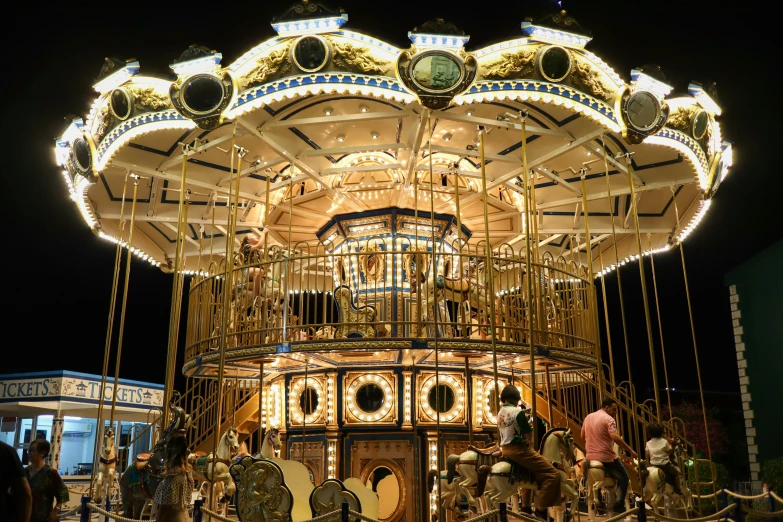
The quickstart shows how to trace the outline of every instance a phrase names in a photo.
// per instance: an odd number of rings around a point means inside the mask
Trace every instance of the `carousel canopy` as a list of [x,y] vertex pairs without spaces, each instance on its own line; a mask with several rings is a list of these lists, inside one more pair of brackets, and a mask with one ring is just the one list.
[[[486,47],[443,19],[428,22],[409,31],[410,46],[404,49],[350,29],[347,13],[302,0],[271,23],[276,34],[226,65],[220,52],[193,44],[171,63],[172,79],[148,77],[135,59],[107,59],[94,86],[97,95],[87,116],[74,119],[55,145],[56,157],[71,196],[86,224],[102,238],[115,242],[128,241],[127,221],[136,210],[132,252],[167,271],[173,268],[183,178],[187,213],[186,270],[199,270],[225,253],[231,173],[240,174],[236,240],[268,230],[271,243],[316,245],[329,250],[324,233],[344,216],[413,210],[416,201],[422,216],[458,216],[469,242],[523,249],[526,230],[523,178],[526,169],[534,185],[533,232],[541,250],[583,264],[591,251],[597,273],[600,250],[606,269],[633,259],[638,252],[632,208],[635,199],[644,252],[655,252],[682,241],[699,223],[732,162],[731,145],[721,139],[720,110],[714,88],[694,82],[686,86],[670,86],[659,67],[649,64],[621,75],[588,49],[592,37],[565,10],[538,20],[524,19],[518,34]],[[482,160],[488,197],[485,229]]]

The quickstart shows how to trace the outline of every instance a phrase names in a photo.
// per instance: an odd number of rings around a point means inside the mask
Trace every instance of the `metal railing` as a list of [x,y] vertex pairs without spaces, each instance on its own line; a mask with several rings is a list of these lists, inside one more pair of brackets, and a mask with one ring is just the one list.
[[[233,256],[232,288],[225,288],[225,267],[213,263],[206,272],[192,278],[189,296],[186,359],[219,349],[223,292],[231,292],[226,335],[226,348],[367,336],[375,339],[436,337],[484,340],[493,326],[498,342],[530,344],[529,324],[533,322],[533,343],[594,355],[597,340],[592,281],[585,267],[546,254],[531,264],[533,299],[528,297],[526,258],[506,244],[491,252],[490,278],[485,270],[485,254],[482,246],[459,252],[443,243],[436,243],[434,267],[431,248],[414,248],[406,237],[344,242],[334,253],[304,244],[295,246],[292,252],[273,247],[265,254],[260,251],[251,252],[246,260],[242,253]],[[489,299],[495,299],[496,317],[490,317]]]

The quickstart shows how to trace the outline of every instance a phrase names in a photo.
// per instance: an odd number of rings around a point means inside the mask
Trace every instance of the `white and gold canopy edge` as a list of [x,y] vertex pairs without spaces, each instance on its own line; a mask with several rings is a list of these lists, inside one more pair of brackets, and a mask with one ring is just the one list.
[[[722,139],[714,90],[691,82],[686,94],[674,92],[656,66],[632,70],[628,82],[584,46],[591,40],[571,16],[562,11],[542,20],[522,22],[522,36],[466,52],[469,37],[444,20],[431,21],[410,32],[411,46],[405,50],[346,28],[347,14],[277,21],[272,24],[278,35],[257,45],[225,68],[220,53],[193,45],[170,67],[178,77],[174,81],[142,76],[137,61],[107,60],[95,89],[98,93],[86,118],[75,119],[56,142],[55,155],[70,195],[86,224],[101,238],[126,245],[119,218],[127,174],[141,176],[133,253],[166,271],[173,269],[181,164],[187,158],[188,226],[185,249],[186,271],[196,271],[222,256],[225,242],[212,240],[226,232],[231,142],[249,152],[240,165],[241,182],[237,240],[267,228],[274,244],[318,243],[318,233],[335,214],[359,214],[382,208],[413,208],[414,175],[419,177],[419,211],[429,212],[432,197],[437,213],[455,214],[456,191],[461,199],[461,221],[472,233],[471,242],[485,240],[477,127],[484,127],[490,240],[494,248],[506,243],[518,249],[526,230],[522,184],[520,115],[526,115],[528,165],[535,188],[539,249],[582,263],[590,252],[599,275],[598,257],[603,254],[603,273],[638,258],[628,175],[630,166],[645,255],[664,251],[687,237],[703,219],[718,187],[732,166],[732,145]],[[587,193],[590,239],[585,238],[582,178]],[[270,192],[268,222],[264,222],[267,178]],[[430,150],[435,190],[430,194]]]

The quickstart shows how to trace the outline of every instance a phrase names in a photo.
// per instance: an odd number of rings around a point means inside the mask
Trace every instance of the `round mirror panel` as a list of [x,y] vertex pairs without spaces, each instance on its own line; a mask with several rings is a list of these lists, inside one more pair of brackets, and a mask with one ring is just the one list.
[[644,132],[653,128],[659,120],[661,113],[661,108],[657,100],[651,93],[640,91],[631,95],[627,101],[626,106],[627,117],[630,125],[637,131]]
[[83,173],[88,172],[91,168],[91,153],[89,145],[86,140],[82,138],[75,139],[73,146],[73,154],[77,168]]
[[539,67],[543,77],[550,81],[557,82],[561,81],[567,77],[571,70],[572,65],[570,55],[567,50],[557,46],[552,46],[543,50],[540,58]]
[[709,122],[709,117],[706,111],[700,109],[694,116],[692,126],[693,137],[697,140],[699,140],[703,138],[707,131],[708,126]]
[[311,415],[316,412],[319,400],[318,395],[314,389],[308,386],[305,390],[300,393],[299,403],[301,409],[305,415]]
[[458,84],[462,77],[462,69],[456,59],[441,53],[437,54],[429,54],[415,61],[412,67],[412,79],[422,88],[429,91],[446,91],[452,88]]
[[401,494],[399,481],[393,472],[388,468],[384,466],[378,466],[370,474],[365,485],[369,489],[377,493],[379,504],[379,513],[378,517],[381,522],[390,519],[397,509],[399,504]]
[[294,60],[297,66],[304,71],[309,72],[314,72],[319,70],[325,66],[329,57],[329,50],[325,41],[321,38],[314,36],[307,36],[300,39],[295,45],[293,54]]
[[195,113],[208,113],[217,108],[220,104],[224,95],[224,88],[222,83],[218,78],[207,75],[202,75],[191,78],[183,87],[181,93],[183,103],[187,109]]
[[454,391],[451,387],[441,383],[440,385],[432,388],[429,393],[428,400],[430,407],[434,410],[443,413],[450,411],[453,407],[455,403],[455,395]]
[[110,102],[110,106],[114,116],[122,120],[126,119],[130,115],[131,107],[131,101],[128,92],[123,89],[116,89],[111,93]]
[[381,387],[373,383],[368,383],[359,387],[356,393],[355,401],[359,408],[366,413],[373,413],[381,409],[384,403],[385,395]]

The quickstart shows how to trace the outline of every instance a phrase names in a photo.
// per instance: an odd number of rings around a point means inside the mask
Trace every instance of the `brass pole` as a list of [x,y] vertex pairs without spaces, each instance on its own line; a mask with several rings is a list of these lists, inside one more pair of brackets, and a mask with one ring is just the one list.
[[[474,446],[474,439],[472,421],[472,381],[469,363],[470,358],[466,356],[464,359],[465,363],[465,369],[467,393],[467,424],[469,435],[469,444]],[[513,382],[513,368],[512,370],[512,384]]]
[[662,327],[662,317],[661,317],[657,287],[656,275],[654,261],[654,257],[652,250],[651,236],[648,234],[652,273],[654,288],[656,310],[663,361],[663,366],[669,414],[669,419],[673,418],[670,388],[669,384],[666,358],[665,351],[665,346]]
[[293,276],[293,269],[289,274],[290,265],[289,260],[293,254],[292,243],[293,197],[293,179],[294,177],[293,168],[292,166],[289,178],[289,214],[288,218],[289,222],[288,231],[288,256],[285,263],[286,271],[286,286],[288,290],[284,295],[285,303],[283,313],[282,336],[282,342],[288,342],[287,330],[288,324],[288,310],[291,299],[290,295]]
[[649,310],[649,303],[647,294],[646,279],[643,260],[643,255],[639,225],[638,212],[632,175],[633,167],[630,154],[626,154],[626,163],[628,171],[628,176],[633,215],[634,219],[635,233],[637,241],[639,265],[646,325],[654,390],[654,395],[656,406],[656,410],[655,415],[656,419],[660,419],[659,409],[660,399],[658,384],[651,322]]
[[[531,182],[527,165],[526,132],[526,119],[527,115],[520,112],[522,153],[523,173],[523,191],[525,195],[525,236],[527,289],[528,297],[528,310],[530,374],[531,404],[531,415],[533,423],[532,438],[534,447],[538,441],[537,407],[535,357],[536,349],[534,345],[533,288],[533,270],[531,242],[531,208],[530,201],[532,197],[529,191],[529,186]],[[485,227],[487,227],[486,220],[486,207],[485,210]]]
[[172,372],[169,366],[171,364],[172,354],[176,354],[177,348],[174,336],[177,329],[176,318],[177,297],[180,287],[179,276],[181,271],[180,260],[180,252],[184,248],[182,235],[184,227],[183,222],[184,202],[186,181],[187,163],[187,154],[188,146],[184,144],[182,153],[183,157],[181,174],[180,189],[180,194],[178,206],[178,220],[174,262],[174,269],[172,285],[172,292],[169,329],[168,350],[166,376],[164,385],[163,412],[161,420],[161,428],[166,425],[169,412],[169,404],[172,393],[173,385]]
[[[488,222],[488,197],[486,175],[484,136],[485,130],[481,127],[479,131],[481,168],[483,199],[484,227],[485,237],[485,274],[487,289],[487,294],[490,308],[489,321],[493,368],[493,374],[495,393],[498,403],[500,402],[500,395],[498,377],[497,355],[496,350],[496,331],[495,324],[496,318],[495,301],[495,297],[493,288],[494,284],[492,270],[491,246]],[[526,162],[526,158],[524,158],[524,119],[523,121],[523,161]],[[534,436],[535,434],[535,423],[534,425]]]
[[262,420],[262,414],[264,410],[263,392],[264,370],[264,359],[261,359],[259,366],[259,399],[258,422],[257,430],[259,434],[258,439],[258,451],[260,452],[262,445],[265,423],[265,419]]
[[553,409],[552,400],[551,380],[550,373],[550,366],[547,362],[545,365],[545,373],[547,393],[547,399],[549,422],[549,427],[550,429],[554,427]]
[[[122,253],[122,238],[123,234],[121,229],[120,237],[116,245],[115,254],[115,259],[109,310],[105,347],[100,390],[100,398],[98,406],[98,411],[96,419],[96,426],[100,426],[102,422],[102,416],[104,405],[104,400],[109,360],[117,293],[119,281],[119,276]],[[124,182],[120,213],[120,221],[122,229],[124,229],[124,213],[127,184],[129,173],[127,170]],[[93,466],[91,473],[90,487],[89,492],[92,494],[97,466]],[[94,444],[94,455],[98,455],[100,441],[97,435]]]
[[305,455],[304,457],[305,450],[306,438],[306,427],[307,411],[309,408],[310,403],[309,398],[308,381],[309,363],[309,359],[305,356],[305,366],[304,387],[304,391],[305,397],[303,411],[302,441],[301,450],[301,462],[304,466]]
[[611,336],[609,316],[604,274],[604,268],[602,255],[602,251],[599,244],[599,255],[601,274],[602,295],[605,314],[605,322],[609,355],[610,369],[610,378],[612,387],[612,391],[614,391],[615,385],[615,374]]
[[604,385],[602,356],[600,344],[600,337],[598,334],[598,326],[599,322],[597,306],[597,299],[595,283],[595,275],[593,270],[592,253],[592,246],[589,228],[589,214],[587,202],[586,183],[586,168],[581,168],[581,179],[582,203],[585,220],[585,227],[587,250],[588,280],[586,284],[588,285],[588,294],[592,297],[591,301],[594,313],[592,314],[593,330],[595,333],[596,342],[597,374],[597,379],[599,387],[599,397],[603,396],[606,390]]
[[124,335],[124,331],[129,283],[132,256],[133,236],[135,224],[136,207],[138,188],[138,176],[132,175],[134,179],[133,201],[131,207],[131,219],[130,223],[128,245],[127,243],[128,253],[126,260],[123,294],[120,315],[120,322],[118,334],[118,342],[115,369],[110,420],[110,425],[113,430],[114,422],[114,415],[116,406],[117,392],[122,350]]
[[628,377],[628,381],[632,383],[632,373],[630,361],[630,355],[628,338],[624,303],[621,278],[620,266],[615,225],[614,212],[612,208],[612,200],[611,189],[609,179],[609,174],[607,154],[608,153],[602,136],[602,147],[604,159],[605,171],[605,177],[607,189],[607,195],[609,206],[609,213],[611,217],[611,222],[616,271],[618,282],[618,291],[620,302],[621,317],[622,321],[624,345],[625,349]]
[[[179,329],[182,306],[182,301],[184,289],[184,273],[181,269],[177,274],[174,275],[178,285],[176,295],[176,302],[174,307],[175,315],[174,321],[175,327],[172,332],[173,338],[171,342],[175,349],[168,354],[167,366],[168,380],[173,384],[176,366],[176,358],[179,342]],[[188,221],[188,216],[190,201],[190,190],[185,190],[185,199],[182,222],[182,226],[177,229],[181,231],[182,248],[179,253],[180,257],[179,264],[181,268],[185,266],[185,251],[184,238],[187,233],[186,228]]]
[[[228,214],[225,253],[225,262],[222,295],[221,324],[219,342],[219,364],[217,376],[217,394],[215,422],[213,437],[213,455],[216,455],[222,421],[222,404],[224,393],[224,378],[227,336],[227,331],[229,324],[230,305],[234,262],[234,231],[230,225],[234,222],[233,215],[237,210],[240,173],[234,169],[234,161],[236,133],[236,126],[234,126],[231,148],[229,179],[229,195],[227,205]],[[211,487],[210,491],[214,491],[214,476],[215,466],[213,466],[210,478]],[[234,181],[233,177],[236,172],[236,186],[232,187]]]
[[[455,200],[456,206],[457,232],[457,247],[459,267],[458,277],[461,279],[463,275],[463,257],[461,253],[463,247],[461,237],[461,220],[460,197],[460,181],[458,164],[455,164],[454,171]],[[459,306],[457,312],[457,322],[466,326],[460,326],[460,334],[464,337],[467,330],[467,325],[470,321],[470,318],[465,316],[464,311],[462,306]],[[460,316],[462,313],[462,321],[460,321]]]
[[[696,337],[689,288],[683,245],[682,242],[679,242],[683,272],[689,315],[697,374],[705,431],[705,439],[707,447],[707,456],[710,463],[710,467],[711,479],[714,493],[717,491],[715,482],[715,478],[712,472],[713,465],[712,460],[711,443],[709,433],[708,422],[702,382]],[[677,229],[680,230],[680,219],[678,207],[676,200],[676,195],[673,188],[672,188],[677,224]],[[698,468],[697,463],[693,463],[697,470]]]
[[[437,292],[437,284],[432,288],[433,296],[433,303],[432,312],[434,339],[436,392],[436,465],[438,473],[440,474],[442,457],[441,444],[440,407],[439,356],[439,351],[438,340],[439,336],[438,325],[438,318],[439,306]],[[432,144],[433,132],[430,113],[428,111],[427,116],[427,121],[429,133],[428,148],[431,212],[432,263],[432,275],[433,281],[437,281],[437,247],[435,231],[433,174],[432,155]],[[442,488],[438,487],[438,501],[439,511],[442,504]],[[459,399],[455,396],[455,400]]]

